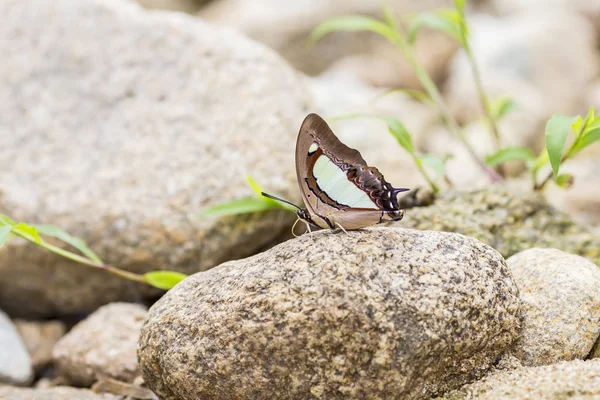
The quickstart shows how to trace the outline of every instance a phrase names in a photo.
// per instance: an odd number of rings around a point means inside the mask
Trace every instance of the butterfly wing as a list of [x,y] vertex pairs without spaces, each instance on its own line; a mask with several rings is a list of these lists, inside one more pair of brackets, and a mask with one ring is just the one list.
[[385,219],[397,218],[399,209],[394,191],[399,189],[395,189],[388,184],[376,168],[369,167],[358,151],[347,146],[338,139],[324,120],[314,113],[305,118],[300,130],[296,146],[296,168],[298,181],[303,198],[314,223],[323,228],[334,228],[341,226],[347,229],[355,229],[376,224]]

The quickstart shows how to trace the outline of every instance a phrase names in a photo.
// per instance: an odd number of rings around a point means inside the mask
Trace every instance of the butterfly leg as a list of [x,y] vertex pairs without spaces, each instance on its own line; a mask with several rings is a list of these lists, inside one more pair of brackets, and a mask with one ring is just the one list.
[[309,231],[309,236],[314,243],[314,239],[312,235],[312,232],[310,224],[311,223],[305,222],[307,227],[308,233]]
[[300,236],[302,235],[299,235],[295,234],[295,228],[297,224],[300,220],[300,218],[298,218],[293,225],[291,229],[291,231],[292,235],[296,238]]
[[348,233],[346,229],[341,225],[337,222],[335,222],[335,226],[336,225],[344,232],[348,235]]

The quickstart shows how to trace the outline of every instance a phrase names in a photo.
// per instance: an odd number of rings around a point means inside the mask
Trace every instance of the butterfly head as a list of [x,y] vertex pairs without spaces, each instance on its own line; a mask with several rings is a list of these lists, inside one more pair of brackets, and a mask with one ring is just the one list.
[[296,212],[298,218],[305,221],[309,222],[311,221],[311,217],[309,212],[307,209],[303,209],[299,208]]
[[404,209],[400,209],[398,210],[392,211],[388,211],[388,216],[394,221],[400,221],[404,217],[405,211]]

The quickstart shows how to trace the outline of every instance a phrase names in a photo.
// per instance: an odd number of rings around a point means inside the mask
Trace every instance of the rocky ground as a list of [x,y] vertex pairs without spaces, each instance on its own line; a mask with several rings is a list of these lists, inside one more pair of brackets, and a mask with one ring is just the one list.
[[[5,0],[0,3],[0,151],[0,213],[31,223],[52,223],[85,240],[106,262],[139,273],[167,268],[192,275],[167,293],[68,261],[20,239],[11,239],[0,250],[0,399],[532,399],[600,399],[600,145],[592,146],[563,167],[576,178],[569,191],[550,185],[542,192],[533,192],[521,162],[507,166],[508,183],[491,184],[430,106],[401,94],[377,97],[390,88],[420,89],[420,82],[396,49],[375,35],[354,32],[329,35],[313,46],[306,46],[309,33],[325,19],[346,14],[381,15],[379,0],[276,1],[272,0],[67,0]],[[593,0],[473,0],[467,5],[472,45],[489,96],[509,96],[520,105],[498,125],[504,142],[539,152],[544,146],[544,124],[553,113],[584,114],[590,106],[600,106],[600,3]],[[271,192],[300,203],[294,167],[294,147],[299,124],[310,111],[328,118],[355,112],[399,117],[407,127],[418,152],[452,156],[446,165],[451,183],[433,198],[427,194],[426,181],[381,121],[361,118],[330,123],[342,141],[356,148],[397,186],[420,188],[420,197],[432,200],[408,210],[402,221],[356,231],[322,231],[288,240],[293,216],[283,210],[204,219],[197,215],[209,206],[253,194],[245,179],[248,174]],[[425,31],[417,44],[417,57],[439,86],[453,113],[482,157],[493,149],[466,57],[453,40],[438,32]],[[390,8],[400,16],[450,5],[450,0],[391,0]]]

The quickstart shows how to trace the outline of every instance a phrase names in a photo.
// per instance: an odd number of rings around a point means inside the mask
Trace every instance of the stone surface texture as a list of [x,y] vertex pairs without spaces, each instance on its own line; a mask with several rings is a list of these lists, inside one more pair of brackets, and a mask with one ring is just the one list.
[[[9,210],[12,218],[30,223],[52,223],[85,240],[106,263],[139,273],[164,268],[192,274],[230,259],[247,256],[278,235],[288,213],[276,212],[232,218],[198,218],[199,212],[215,204],[254,194],[244,178],[250,173],[265,189],[291,199],[297,194],[293,155],[297,132],[304,117],[313,109],[310,93],[302,77],[272,51],[233,32],[216,27],[183,13],[148,11],[126,0],[8,0],[0,2],[0,14],[6,22],[0,25],[0,148],[0,210]],[[88,312],[107,302],[122,300],[135,301],[149,293],[147,288],[68,261],[15,238],[0,253],[0,306],[11,315],[31,318]]]
[[435,203],[428,207],[421,207],[408,210],[403,220],[391,225],[426,230],[455,232],[475,238],[493,247],[507,258],[519,252],[533,247],[554,248],[584,257],[600,266],[600,238],[586,227],[577,223],[569,216],[549,205],[542,194],[532,192],[528,182],[510,182],[506,184],[489,185],[484,189],[461,191],[448,191],[437,198]]
[[77,386],[90,386],[97,380],[99,375],[131,383],[139,374],[136,359],[136,352],[140,329],[147,314],[146,308],[140,305],[124,303],[113,303],[102,307],[76,326],[55,345],[53,353],[54,362],[60,376],[70,383]]
[[65,324],[60,321],[37,321],[15,320],[14,323],[25,345],[30,356],[35,371],[39,372],[52,361],[52,351],[56,343],[65,335],[66,329]]
[[32,381],[34,374],[30,357],[20,336],[13,323],[10,319],[4,312],[0,311],[0,384],[5,383],[16,385],[27,385]]
[[37,388],[19,388],[7,386],[0,386],[0,400],[7,400],[79,400],[123,400],[123,396],[117,396],[109,394],[105,394],[95,393],[89,390],[69,387]]
[[457,390],[448,393],[438,400],[496,400],[519,399],[551,400],[568,399],[591,400],[600,398],[600,360],[594,360],[586,361],[577,360],[573,361],[565,361],[552,365],[536,367],[522,367],[511,370],[497,371],[474,383]]
[[152,307],[141,334],[138,355],[141,371],[148,386],[162,399],[234,399],[363,398],[422,399],[458,386],[482,374],[516,338],[519,330],[519,305],[518,292],[503,258],[496,251],[476,240],[456,234],[385,228],[348,232],[322,231],[291,240],[253,257],[223,264],[209,271],[193,275],[170,291]]
[[534,248],[518,253],[506,260],[519,289],[523,315],[522,330],[519,338],[511,352],[520,360],[523,365],[532,366],[551,364],[564,360],[583,359],[587,357],[600,334],[600,268],[582,257],[570,254],[554,249],[538,249]]

